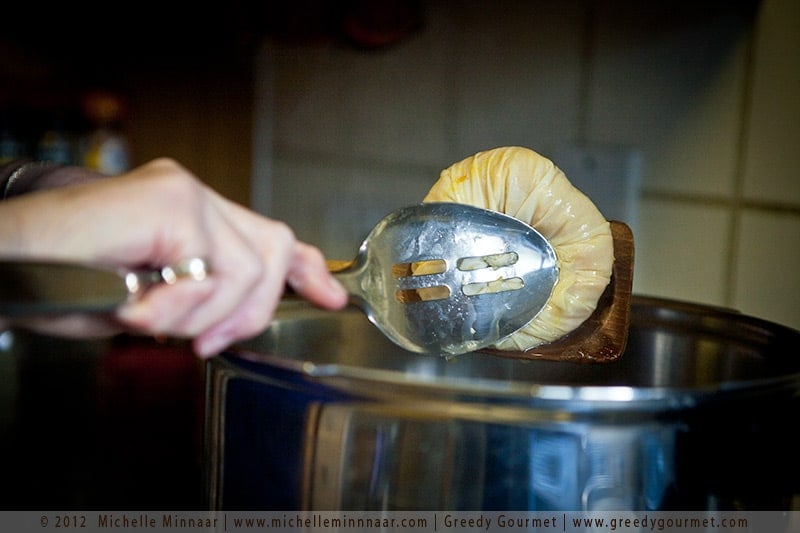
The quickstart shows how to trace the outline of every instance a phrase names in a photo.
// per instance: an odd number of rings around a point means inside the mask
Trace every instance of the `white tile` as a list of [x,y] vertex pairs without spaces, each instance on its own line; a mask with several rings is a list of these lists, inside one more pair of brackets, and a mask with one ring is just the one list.
[[289,223],[300,239],[318,246],[328,257],[336,259],[353,259],[362,240],[382,216],[395,209],[420,202],[438,176],[422,177],[412,168],[370,167],[344,159],[303,157],[303,153],[279,153],[274,157],[271,216]]
[[593,140],[623,144],[640,149],[643,154],[643,185],[646,189],[674,192],[729,196],[733,195],[742,121],[742,106],[746,69],[747,18],[735,9],[709,9],[702,3],[691,4],[683,2],[631,3],[603,2],[601,6],[589,100],[589,137]]
[[726,290],[725,284],[730,217],[727,209],[710,206],[646,199],[641,204],[639,231],[634,237],[635,253],[634,292],[716,305],[724,305]]
[[445,89],[447,72],[446,40],[436,39],[435,28],[431,28],[384,52],[366,52],[331,43],[301,46],[271,44],[270,51],[273,65],[275,94],[275,142],[290,146],[325,152],[402,161],[429,162],[442,160],[447,140],[446,129],[448,125]]
[[555,151],[553,159],[573,184],[591,199],[606,219],[624,221],[635,233],[638,229],[641,174],[641,153],[624,147],[605,145],[580,145],[565,145]]
[[762,2],[756,35],[751,104],[746,144],[744,192],[748,198],[800,205],[800,117],[800,3],[796,0],[769,0]]
[[574,141],[577,134],[580,111],[580,86],[582,39],[581,29],[585,23],[586,3],[573,1],[549,2],[492,2],[492,9],[487,13],[487,3],[465,1],[458,11],[457,44],[454,48],[456,63],[450,83],[454,101],[454,115],[449,123],[458,151],[465,156],[480,150],[508,145],[526,146],[547,155],[548,150],[565,142]]
[[524,145],[540,151],[575,139],[579,112],[581,35],[586,5],[577,0],[554,3],[503,1],[492,4],[491,14],[481,2],[445,3],[425,3],[425,26],[411,39],[385,52],[368,53],[330,44],[307,46],[271,45],[275,90],[275,140],[290,146],[392,160],[447,165],[477,151],[504,145]]
[[800,329],[800,252],[800,214],[781,213],[747,210],[742,215],[736,266],[735,295],[735,307],[746,313]]

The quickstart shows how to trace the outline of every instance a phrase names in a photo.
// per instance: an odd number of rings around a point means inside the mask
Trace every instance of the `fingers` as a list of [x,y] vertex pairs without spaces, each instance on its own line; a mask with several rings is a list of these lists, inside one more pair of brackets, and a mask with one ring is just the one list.
[[210,277],[202,281],[192,280],[180,280],[172,285],[160,285],[150,288],[142,296],[119,308],[116,314],[117,319],[133,329],[152,334],[184,337],[192,336],[192,328],[187,326],[187,319],[195,310],[199,309],[204,302],[208,301],[214,292],[216,281]]
[[[259,314],[251,310],[246,320],[241,318],[243,304],[262,296],[265,301],[276,300],[280,296],[263,288],[268,287],[265,257],[254,250],[251,242],[221,213],[209,212],[206,226],[210,230],[200,236],[208,241],[204,246],[198,246],[193,249],[208,249],[207,255],[211,265],[211,275],[201,281],[181,280],[172,285],[162,285],[151,288],[138,300],[120,310],[119,318],[129,325],[144,331],[164,335],[195,339],[195,345],[200,355],[209,355],[241,337],[245,332],[250,333],[266,326],[270,317],[266,312]],[[290,239],[273,230],[269,244],[275,248],[275,255],[280,258],[290,246]]]
[[343,308],[348,300],[348,295],[344,288],[328,271],[324,257],[320,250],[306,243],[298,242],[287,275],[287,282],[297,294],[322,307],[333,310]]
[[322,254],[317,248],[297,241],[291,229],[283,223],[264,217],[225,199],[203,184],[184,168],[170,160],[157,160],[116,178],[39,194],[18,205],[20,212],[52,215],[34,220],[32,215],[23,221],[40,249],[31,249],[30,254],[135,268],[145,265],[162,266],[199,256],[210,261],[212,272],[204,281],[180,280],[174,284],[154,286],[138,299],[122,306],[115,315],[119,324],[142,333],[193,339],[194,349],[202,356],[213,355],[234,342],[253,336],[269,326],[288,282],[299,295],[326,309],[338,309],[347,303],[345,291],[328,272]]
[[0,226],[0,252],[16,256],[49,258],[111,265],[126,268],[169,265],[197,256],[210,261],[212,274],[202,281],[180,280],[171,285],[157,285],[137,299],[122,306],[116,314],[117,322],[112,324],[90,318],[59,327],[54,322],[37,324],[59,334],[66,330],[80,336],[115,331],[118,325],[141,333],[194,339],[194,346],[199,355],[212,355],[230,344],[261,332],[271,321],[288,282],[302,296],[322,307],[334,309],[345,306],[348,296],[328,272],[320,250],[298,241],[289,227],[280,222],[265,218],[221,197],[176,162],[160,158],[120,176],[74,186],[57,188],[7,201]]
[[197,336],[194,341],[194,349],[201,356],[207,357],[214,354],[234,342],[252,337],[267,327],[272,320],[287,283],[291,284],[297,292],[315,304],[331,309],[341,308],[347,303],[347,293],[328,273],[322,253],[316,248],[296,241],[293,232],[283,223],[263,219],[254,220],[251,213],[235,210],[230,213],[250,230],[245,239],[252,239],[253,247],[260,255],[261,273],[250,280],[247,296],[240,300],[232,313]]
[[346,305],[348,295],[328,272],[323,255],[317,248],[297,241],[291,229],[283,223],[259,216],[208,191],[208,204],[204,227],[209,230],[201,236],[208,241],[202,246],[192,245],[193,250],[208,249],[213,274],[203,281],[183,280],[173,285],[153,287],[139,300],[122,308],[118,314],[119,319],[129,326],[154,334],[192,338],[195,352],[204,357],[213,355],[235,342],[257,335],[270,324],[288,282],[298,294],[321,307],[336,309]]
[[[248,263],[240,263],[234,275],[218,279],[222,290],[234,290],[232,306],[229,312],[220,316],[220,320],[214,323],[197,335],[194,341],[195,352],[202,356],[210,356],[236,341],[248,338],[260,332],[270,324],[283,292],[290,254],[295,242],[292,232],[283,224],[271,221],[263,221],[259,226],[251,228],[252,233],[242,238],[255,238],[259,244],[252,247],[253,255]],[[239,289],[233,289],[234,285],[239,285]]]
[[84,314],[71,314],[62,316],[36,316],[22,318],[5,323],[0,318],[0,332],[6,327],[11,326],[35,332],[69,338],[101,338],[110,336],[121,332],[119,324],[114,321],[112,317],[104,315]]

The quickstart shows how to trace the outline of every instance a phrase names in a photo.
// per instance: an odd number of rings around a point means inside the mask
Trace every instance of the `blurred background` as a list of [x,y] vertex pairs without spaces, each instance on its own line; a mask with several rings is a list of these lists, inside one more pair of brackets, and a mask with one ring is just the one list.
[[[300,237],[318,245],[332,258],[351,258],[366,231],[388,210],[421,200],[443,168],[478,151],[504,145],[525,145],[554,160],[610,217],[629,222],[636,235],[635,291],[733,308],[794,327],[800,327],[800,180],[797,174],[800,132],[800,5],[792,0],[721,2],[581,0],[551,1],[387,0],[302,0],[253,6],[235,2],[209,9],[140,3],[114,15],[95,18],[69,5],[41,14],[24,7],[11,8],[12,27],[0,37],[0,80],[4,147],[12,136],[34,152],[47,131],[77,136],[85,155],[89,134],[110,124],[125,133],[131,165],[162,155],[173,156],[223,194],[292,224]],[[119,105],[97,113],[97,91],[116,97]]]
[[352,256],[357,236],[391,208],[422,199],[442,168],[478,151],[504,145],[525,145],[554,160],[573,182],[593,198],[607,217],[624,220],[634,228],[636,243],[635,291],[730,307],[800,328],[800,186],[798,145],[800,133],[800,5],[790,0],[773,0],[760,3],[732,2],[509,1],[491,2],[421,2],[409,16],[413,32],[379,49],[363,49],[343,39],[266,42],[258,51],[255,75],[253,205],[291,222],[302,237],[319,244],[336,257]]
[[[613,219],[625,221],[634,229],[636,246],[634,291],[730,308],[800,329],[800,15],[797,0],[742,1],[514,0],[294,0],[290,2],[173,5],[144,1],[126,7],[20,4],[6,5],[0,41],[0,161],[24,155],[86,165],[114,173],[161,156],[173,157],[222,194],[292,225],[300,238],[320,246],[330,258],[351,259],[366,232],[391,209],[420,201],[445,167],[479,151],[505,145],[527,146],[550,158]],[[202,508],[202,368],[182,347],[112,345],[110,357],[36,339],[27,349],[1,335],[0,364],[0,453],[11,466],[1,495],[6,507]]]

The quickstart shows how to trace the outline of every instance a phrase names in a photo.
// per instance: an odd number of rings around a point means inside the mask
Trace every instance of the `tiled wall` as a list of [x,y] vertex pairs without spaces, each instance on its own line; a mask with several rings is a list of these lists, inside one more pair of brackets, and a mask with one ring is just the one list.
[[794,0],[766,0],[760,3],[592,1],[432,1],[423,2],[424,26],[410,38],[389,50],[365,52],[335,41],[301,44],[267,43],[259,56],[253,206],[291,223],[300,237],[321,246],[329,257],[351,258],[365,232],[388,210],[421,200],[442,168],[477,151],[501,145],[525,145],[551,157],[563,146],[588,145],[635,151],[642,156],[636,236],[635,292],[726,306],[800,329],[800,118],[800,4]]

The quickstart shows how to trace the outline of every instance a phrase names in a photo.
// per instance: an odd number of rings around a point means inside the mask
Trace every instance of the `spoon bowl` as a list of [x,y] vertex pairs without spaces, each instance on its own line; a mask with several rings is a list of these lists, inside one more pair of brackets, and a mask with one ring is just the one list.
[[351,294],[351,301],[362,309],[372,323],[391,340],[405,349],[413,352],[453,356],[491,346],[525,326],[539,314],[549,300],[558,277],[555,252],[549,242],[531,226],[509,215],[464,204],[433,202],[409,206],[390,213],[377,224],[363,242],[355,259],[334,273]]

